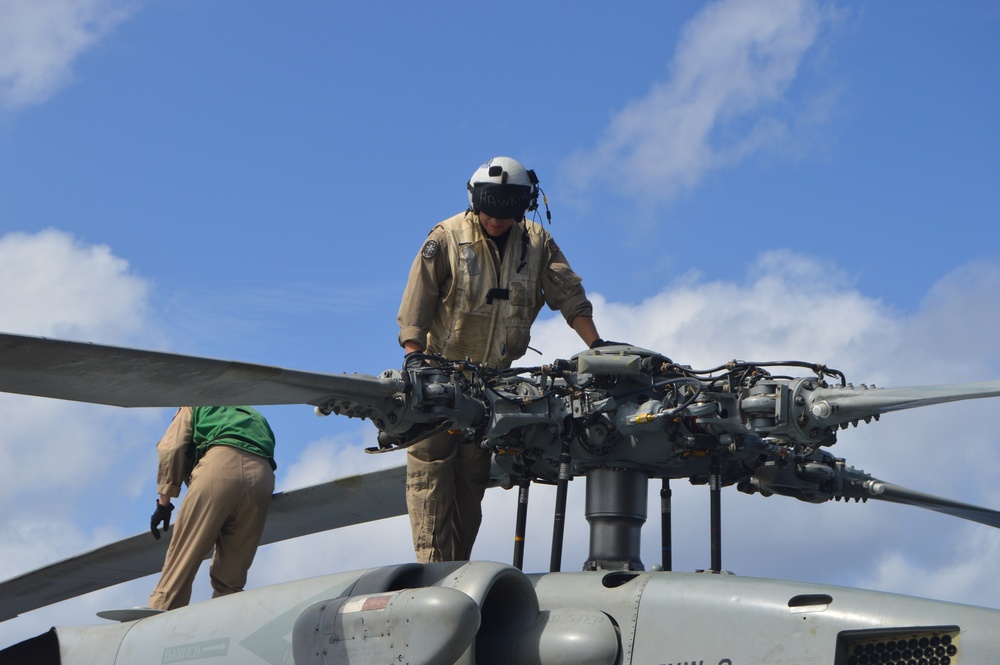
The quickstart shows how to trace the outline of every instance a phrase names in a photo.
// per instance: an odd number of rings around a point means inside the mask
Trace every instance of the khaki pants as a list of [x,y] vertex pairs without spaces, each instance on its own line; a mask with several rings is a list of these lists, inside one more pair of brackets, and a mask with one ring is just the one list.
[[481,502],[490,478],[491,453],[472,443],[462,442],[463,434],[454,435],[444,432],[408,447],[406,497],[417,561],[423,563],[439,561],[468,561],[482,520]]
[[273,470],[266,459],[229,446],[216,445],[210,447],[194,468],[189,487],[178,511],[160,580],[149,599],[149,607],[156,609],[172,609],[187,605],[190,601],[192,586],[199,566],[214,545],[215,549],[210,570],[213,597],[242,591],[260,540],[275,482]]

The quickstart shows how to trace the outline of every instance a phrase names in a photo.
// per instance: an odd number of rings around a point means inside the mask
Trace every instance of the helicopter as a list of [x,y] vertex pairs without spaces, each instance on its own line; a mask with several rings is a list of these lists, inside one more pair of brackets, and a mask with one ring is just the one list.
[[[602,347],[543,365],[502,369],[427,355],[419,368],[385,370],[381,375],[330,374],[2,333],[0,340],[0,391],[126,407],[261,404],[310,404],[318,414],[368,419],[379,430],[372,454],[397,451],[441,430],[463,430],[494,454],[494,484],[519,489],[516,543],[522,541],[530,485],[555,485],[557,493],[549,573],[525,573],[517,546],[512,564],[484,561],[394,565],[332,574],[255,589],[166,612],[125,610],[106,613],[116,624],[59,628],[0,650],[0,663],[165,663],[209,659],[214,663],[456,663],[755,664],[988,663],[1000,649],[1000,611],[874,591],[731,575],[721,565],[720,491],[731,486],[742,492],[821,503],[832,500],[885,501],[921,507],[993,527],[1000,526],[1000,512],[902,488],[853,467],[829,451],[842,431],[893,412],[955,401],[1000,396],[1000,381],[887,389],[849,383],[843,373],[819,363],[796,361],[731,361],[706,370],[684,366],[657,352],[625,344]],[[0,583],[0,620],[87,591],[157,571],[166,544],[136,537]],[[398,467],[275,496],[264,543],[402,512],[402,473]],[[712,563],[704,572],[673,572],[669,557],[647,569],[639,550],[650,482],[676,479],[708,485],[712,499]],[[581,571],[561,571],[566,486],[573,477],[585,478],[590,547]],[[669,552],[669,528],[663,528],[664,552]]]

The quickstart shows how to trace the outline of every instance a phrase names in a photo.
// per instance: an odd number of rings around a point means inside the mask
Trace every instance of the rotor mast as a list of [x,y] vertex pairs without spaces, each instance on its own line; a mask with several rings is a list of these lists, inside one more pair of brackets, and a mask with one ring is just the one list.
[[594,468],[586,472],[586,490],[585,515],[590,527],[589,555],[583,570],[646,570],[640,558],[641,530],[647,518],[648,474],[634,469],[614,469]]

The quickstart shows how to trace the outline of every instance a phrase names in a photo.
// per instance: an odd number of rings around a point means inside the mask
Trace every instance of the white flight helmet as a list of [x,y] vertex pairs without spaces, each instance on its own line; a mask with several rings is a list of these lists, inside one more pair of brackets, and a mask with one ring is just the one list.
[[469,200],[475,213],[481,211],[492,217],[499,219],[521,219],[527,212],[537,209],[538,187],[538,180],[533,170],[528,170],[515,159],[500,156],[492,158],[478,167],[467,184]]

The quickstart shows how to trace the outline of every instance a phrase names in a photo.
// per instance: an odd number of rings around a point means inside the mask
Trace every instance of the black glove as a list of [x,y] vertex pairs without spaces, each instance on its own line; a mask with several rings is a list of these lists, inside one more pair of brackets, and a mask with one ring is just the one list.
[[405,370],[417,370],[430,365],[423,350],[419,351],[412,351],[406,354],[404,359],[403,368]]
[[589,347],[591,349],[608,346],[631,346],[631,344],[622,342],[604,340],[600,338],[598,338],[592,342]]
[[174,507],[170,502],[164,506],[156,499],[156,509],[151,517],[150,527],[152,535],[158,541],[161,537],[158,526],[162,520],[163,526],[163,532],[169,531],[169,523],[171,514]]

